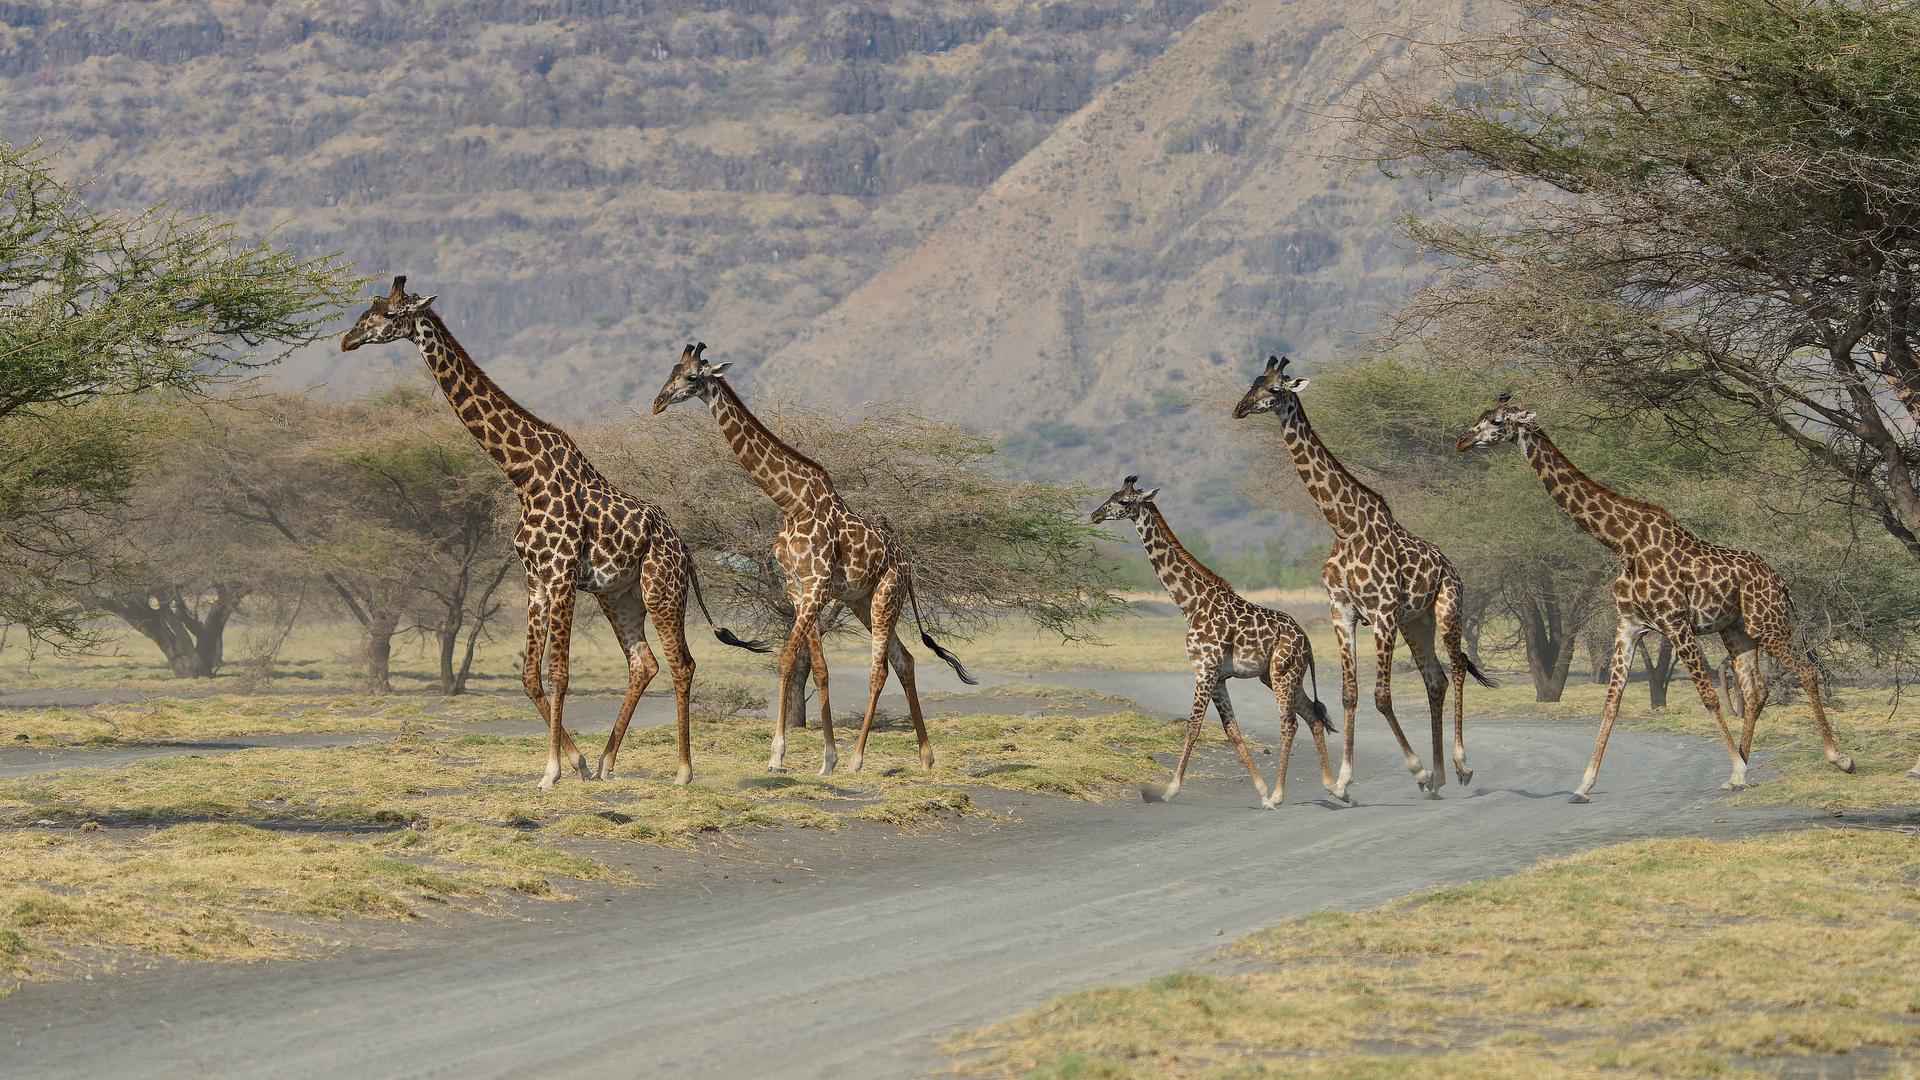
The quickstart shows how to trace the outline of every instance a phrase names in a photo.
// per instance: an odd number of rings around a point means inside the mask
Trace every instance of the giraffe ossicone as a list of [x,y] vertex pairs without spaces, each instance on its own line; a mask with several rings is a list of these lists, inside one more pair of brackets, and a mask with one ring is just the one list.
[[[1839,753],[1825,716],[1813,663],[1792,651],[1791,601],[1783,578],[1758,554],[1714,545],[1685,530],[1663,507],[1625,496],[1589,478],[1548,438],[1533,412],[1514,407],[1507,393],[1456,439],[1456,453],[1516,442],[1554,503],[1578,526],[1625,559],[1612,590],[1619,616],[1607,696],[1593,754],[1571,802],[1588,802],[1619,707],[1634,649],[1647,631],[1658,631],[1669,639],[1722,733],[1733,770],[1723,789],[1738,790],[1748,787],[1747,762],[1765,691],[1757,660],[1762,648],[1795,677],[1808,698],[1828,762],[1851,774],[1854,761]],[[1724,716],[1696,637],[1717,632],[1727,649],[1742,698],[1742,731],[1737,745]]]
[[[1335,533],[1335,542],[1322,571],[1341,657],[1345,728],[1342,766],[1336,794],[1344,797],[1352,780],[1357,705],[1358,625],[1372,626],[1376,655],[1375,708],[1385,716],[1416,785],[1426,798],[1437,799],[1446,777],[1442,767],[1445,699],[1450,678],[1453,693],[1455,720],[1452,754],[1455,773],[1463,787],[1473,779],[1464,748],[1464,680],[1470,675],[1484,687],[1498,685],[1475,667],[1462,646],[1463,583],[1456,569],[1437,547],[1398,524],[1385,500],[1357,479],[1332,454],[1312,428],[1298,394],[1310,384],[1308,379],[1287,377],[1288,358],[1270,355],[1265,368],[1233,410],[1235,419],[1271,412],[1279,419],[1286,448],[1307,491]],[[1426,689],[1431,717],[1433,768],[1426,770],[1406,738],[1393,711],[1390,670],[1397,637],[1403,630]],[[1435,647],[1436,632],[1448,655],[1449,667],[1441,665]]]
[[[872,647],[868,703],[850,767],[859,771],[890,666],[898,678],[908,702],[923,768],[932,769],[933,753],[916,690],[913,658],[895,632],[902,610],[911,605],[919,622],[910,561],[890,533],[859,516],[835,490],[825,469],[778,438],[747,406],[722,376],[731,364],[711,364],[704,359],[705,342],[688,343],[654,402],[653,413],[696,398],[707,404],[722,434],[746,471],[781,510],[781,527],[771,552],[783,571],[796,620],[777,661],[779,692],[768,771],[785,772],[786,726],[791,707],[803,700],[807,668],[798,667],[800,651],[805,648],[818,695],[823,741],[821,775],[832,774],[837,758],[828,689],[829,679],[818,620],[826,604],[837,601],[847,606],[871,633]],[[977,683],[958,658],[935,642],[922,626],[921,639],[968,684]]]
[[[649,616],[662,640],[675,690],[679,757],[676,784],[691,781],[689,706],[695,663],[685,644],[684,624],[689,591],[706,613],[692,556],[658,506],[621,491],[603,477],[566,433],[517,404],[475,364],[430,306],[437,297],[407,294],[405,276],[396,276],[387,297],[377,297],[341,339],[342,352],[404,339],[415,343],[459,420],[515,486],[522,513],[513,544],[527,575],[529,595],[527,636],[522,668],[523,686],[549,730],[549,759],[539,787],[549,789],[560,775],[563,753],[584,781],[610,777],[633,710],[659,666],[644,636]],[[563,724],[576,590],[593,594],[613,627],[629,666],[628,688],[597,768],[591,768]],[[729,645],[764,652],[766,647],[715,625],[715,636]]]
[[[1196,678],[1194,701],[1187,722],[1186,740],[1172,781],[1163,792],[1141,791],[1148,802],[1172,800],[1182,788],[1185,768],[1202,729],[1208,705],[1212,704],[1228,737],[1251,776],[1265,808],[1274,809],[1282,803],[1289,760],[1299,721],[1307,721],[1318,751],[1323,783],[1331,795],[1352,804],[1335,786],[1325,740],[1325,730],[1332,726],[1324,706],[1304,688],[1314,676],[1310,641],[1289,615],[1248,602],[1182,546],[1153,501],[1160,489],[1137,490],[1135,474],[1090,514],[1091,524],[1124,519],[1133,523],[1155,572],[1188,623],[1186,650]],[[1237,726],[1225,683],[1232,678],[1257,678],[1274,691],[1282,725],[1282,742],[1278,775],[1270,793]]]

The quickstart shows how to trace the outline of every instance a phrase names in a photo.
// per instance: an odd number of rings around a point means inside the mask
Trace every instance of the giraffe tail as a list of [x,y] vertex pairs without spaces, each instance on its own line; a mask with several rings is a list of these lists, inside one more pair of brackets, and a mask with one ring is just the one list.
[[730,646],[758,653],[768,653],[773,650],[764,641],[741,639],[728,628],[716,626],[705,603],[694,559],[689,552],[687,564],[688,579],[703,616],[719,641]]
[[1469,675],[1485,688],[1496,688],[1501,685],[1499,681],[1488,676],[1478,669],[1471,659],[1462,654],[1461,661]]
[[906,578],[908,598],[913,607],[917,627],[921,629],[921,640],[939,658],[951,666],[962,682],[968,685],[978,685],[978,681],[965,668],[960,658],[940,645],[925,631],[913,587],[910,571]]
[[1317,673],[1314,666],[1310,641],[1302,635],[1306,645],[1309,675],[1313,688],[1312,705],[1313,717],[1311,722],[1327,733],[1339,734],[1339,729],[1332,723],[1328,709],[1318,698],[1317,683]]

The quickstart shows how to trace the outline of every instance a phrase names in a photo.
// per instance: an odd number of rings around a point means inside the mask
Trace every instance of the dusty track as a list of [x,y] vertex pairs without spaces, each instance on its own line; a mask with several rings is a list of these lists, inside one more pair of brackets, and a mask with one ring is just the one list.
[[[1593,805],[1564,802],[1591,748],[1590,725],[1470,724],[1469,755],[1479,771],[1470,797],[1451,783],[1442,802],[1418,801],[1378,718],[1361,718],[1360,808],[1332,810],[1320,794],[1310,745],[1296,758],[1286,808],[1261,812],[1236,762],[1213,749],[1177,803],[1082,805],[989,793],[981,803],[1006,818],[898,838],[875,831],[769,833],[697,857],[632,846],[604,853],[658,886],[594,893],[575,904],[527,906],[528,921],[469,921],[423,932],[410,950],[353,949],[323,961],[243,967],[175,967],[25,988],[0,1003],[0,1075],[41,1077],[370,1076],[904,1077],[939,1065],[934,1039],[955,1027],[1001,1018],[1061,990],[1148,975],[1191,963],[1231,937],[1304,909],[1370,905],[1417,886],[1479,877],[1611,840],[1659,834],[1741,834],[1810,820],[1807,811],[1732,810],[1715,790],[1728,770],[1717,741],[1617,731]],[[1131,696],[1160,711],[1183,711],[1191,683],[1179,676],[1096,675],[1071,681]],[[1242,689],[1241,711],[1256,739],[1273,740],[1271,705]]]

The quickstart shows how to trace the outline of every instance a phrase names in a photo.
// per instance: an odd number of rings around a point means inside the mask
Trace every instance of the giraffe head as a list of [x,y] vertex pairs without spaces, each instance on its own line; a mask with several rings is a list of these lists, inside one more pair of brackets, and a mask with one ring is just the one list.
[[406,276],[395,276],[389,296],[373,299],[369,308],[342,338],[340,345],[342,351],[352,351],[364,345],[385,343],[405,338],[413,341],[422,317],[437,296],[410,295],[405,292]]
[[1288,378],[1284,371],[1290,359],[1270,355],[1266,368],[1256,379],[1232,412],[1236,420],[1261,412],[1284,412],[1295,399],[1295,395],[1310,383],[1306,378]]
[[1090,515],[1090,522],[1094,524],[1120,519],[1137,520],[1139,515],[1160,489],[1156,488],[1143,491],[1136,490],[1134,486],[1139,477],[1135,475],[1126,477],[1121,488],[1115,492]]
[[674,366],[664,386],[656,397],[652,410],[656,415],[671,406],[695,397],[710,403],[718,391],[719,376],[732,366],[730,361],[714,365],[703,360],[705,342],[686,344],[681,358]]
[[1532,425],[1537,414],[1510,405],[1511,393],[1501,395],[1493,408],[1482,413],[1476,422],[1460,435],[1455,444],[1455,452],[1465,452],[1472,449],[1489,447],[1501,442],[1516,441],[1523,428]]

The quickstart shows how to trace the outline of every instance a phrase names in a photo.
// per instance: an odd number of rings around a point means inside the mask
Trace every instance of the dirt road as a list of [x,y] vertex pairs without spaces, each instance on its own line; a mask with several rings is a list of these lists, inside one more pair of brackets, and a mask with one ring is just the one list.
[[[988,792],[980,801],[1003,818],[899,838],[882,830],[763,833],[695,856],[630,845],[606,856],[658,886],[590,894],[577,903],[528,905],[525,920],[471,920],[421,932],[416,948],[348,950],[328,960],[235,967],[170,967],[25,988],[0,1002],[0,1075],[11,1077],[493,1077],[905,1077],[940,1065],[935,1039],[954,1028],[1002,1018],[1060,991],[1188,966],[1235,936],[1305,909],[1368,906],[1415,887],[1479,877],[1616,839],[1663,834],[1737,835],[1811,820],[1808,811],[1730,809],[1716,789],[1728,767],[1715,741],[1617,731],[1592,805],[1565,803],[1591,748],[1591,726],[1485,722],[1469,727],[1472,795],[1450,782],[1442,802],[1419,801],[1378,718],[1361,717],[1358,808],[1334,810],[1320,794],[1310,744],[1294,761],[1287,807],[1261,812],[1238,765],[1220,751],[1217,725],[1180,801],[1164,806],[1128,800],[1095,806]],[[1154,709],[1183,713],[1192,688],[1182,676],[1097,674],[1069,681],[1134,697]],[[1271,703],[1241,690],[1241,711],[1256,738],[1272,741]]]

